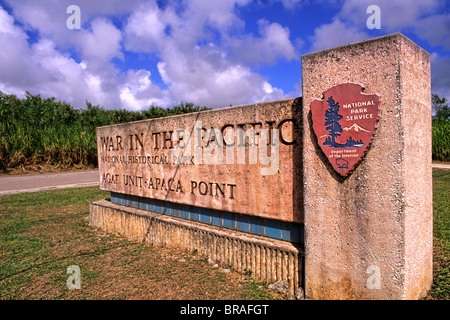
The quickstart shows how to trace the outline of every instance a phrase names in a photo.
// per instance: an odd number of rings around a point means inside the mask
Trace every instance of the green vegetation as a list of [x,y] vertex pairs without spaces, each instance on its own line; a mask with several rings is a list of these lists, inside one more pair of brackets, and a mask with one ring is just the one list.
[[441,121],[446,121],[450,120],[450,109],[448,105],[448,99],[444,97],[440,98],[437,94],[432,94],[432,107],[435,112],[434,119]]
[[[94,106],[86,100],[86,109],[75,109],[68,103],[56,101],[52,98],[43,99],[38,95],[27,94],[25,98],[20,99],[13,95],[6,95],[0,91],[0,172],[33,164],[50,165],[66,168],[76,166],[97,166],[97,151],[96,128],[100,126],[161,117],[206,110],[206,107],[195,106],[190,103],[182,103],[177,106],[166,109],[154,105],[143,111],[113,110],[107,110],[99,106]],[[442,161],[450,161],[450,112],[447,99],[433,95],[432,100],[434,112],[432,134],[432,154],[433,160]]]
[[[89,203],[107,197],[109,193],[99,190],[97,186],[0,197],[0,300],[11,299],[90,299],[151,299],[184,300],[223,299],[227,300],[244,299],[275,299],[280,296],[267,289],[266,285],[255,283],[247,276],[236,273],[226,273],[208,264],[204,257],[179,249],[172,249],[157,247],[145,243],[131,241],[115,235],[105,233],[89,226],[87,218],[89,214]],[[66,269],[72,265],[79,266],[81,275],[81,288],[77,290],[69,290],[66,285],[70,275]]]
[[433,226],[434,240],[434,250],[433,255],[434,265],[433,269],[434,273],[432,290],[430,293],[428,298],[432,298],[442,300],[450,300],[450,219],[450,170],[443,170],[433,169],[433,212],[434,222]]
[[75,109],[69,103],[55,101],[55,98],[42,99],[39,95],[32,95],[28,93],[25,98],[20,99],[13,95],[6,95],[0,91],[0,171],[4,171],[8,168],[18,167],[33,164],[48,164],[69,167],[74,165],[97,166],[97,151],[96,128],[100,126],[161,117],[207,110],[206,107],[195,106],[189,103],[182,103],[176,107],[166,109],[155,106],[143,111],[111,110],[106,110],[102,107],[94,106],[87,101],[85,109]]
[[434,94],[432,96],[432,107],[434,111],[435,115],[433,116],[432,129],[432,156],[433,160],[444,161],[450,161],[450,110],[447,98],[440,98],[438,95]]
[[432,156],[433,160],[442,161],[450,161],[450,120],[440,120],[434,119],[432,126]]

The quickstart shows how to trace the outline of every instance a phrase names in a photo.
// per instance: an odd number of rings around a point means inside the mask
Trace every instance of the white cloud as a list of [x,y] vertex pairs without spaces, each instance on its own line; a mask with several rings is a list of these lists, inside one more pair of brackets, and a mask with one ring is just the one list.
[[158,64],[158,69],[163,80],[168,86],[174,101],[188,101],[212,107],[243,104],[251,102],[264,101],[276,99],[283,97],[283,94],[281,90],[273,88],[271,92],[267,92],[267,81],[256,73],[252,72],[250,68],[242,64],[232,63],[222,56],[220,51],[216,51],[214,47],[207,47],[203,48],[198,48],[190,52],[181,52],[177,50],[170,50],[165,53],[163,61]]
[[[413,2],[409,0],[380,0],[375,2],[371,0],[345,0],[341,9],[333,18],[331,23],[322,25],[316,28],[314,34],[310,39],[312,43],[312,50],[319,50],[368,38],[366,22],[369,15],[365,12],[369,5],[375,4],[380,7],[381,17],[381,32],[386,34],[396,32],[413,33],[433,46],[441,47],[445,50],[450,50],[450,14],[444,10],[445,1],[439,0],[426,0]],[[432,92],[442,96],[450,97],[450,81],[448,76],[450,72],[450,57],[433,53],[431,57],[432,77]]]
[[66,11],[67,5],[65,8],[62,1],[53,1],[50,3],[43,4],[36,1],[28,0],[17,1],[7,0],[7,2],[13,10],[14,15],[18,21],[20,21],[28,28],[33,28],[38,30],[44,34],[53,34],[59,31],[55,26],[57,26],[61,23],[61,30],[65,26],[66,20]]
[[320,50],[334,47],[340,45],[347,44],[363,40],[369,38],[369,37],[365,32],[361,31],[355,27],[344,23],[340,19],[335,17],[331,23],[322,25],[320,27],[316,28],[314,34],[311,38],[312,44],[312,51],[316,51]]
[[[266,63],[273,63],[278,59],[292,59],[296,57],[295,49],[289,38],[289,30],[276,23],[271,24],[263,19],[259,24],[261,37],[245,36],[236,38],[231,31],[240,28],[242,22],[235,13],[235,6],[244,4],[248,1],[208,1],[199,0],[186,2],[186,7],[175,15],[175,8],[161,9],[154,5],[147,5],[145,9],[130,16],[125,27],[125,45],[127,49],[135,52],[156,53],[160,60],[157,66],[160,76],[169,89],[173,103],[186,101],[214,107],[218,106],[242,104],[266,99],[283,97],[282,90],[273,87],[269,93],[265,90],[268,86],[267,80],[251,70],[250,65]],[[218,33],[222,41],[218,46],[213,32]],[[234,55],[230,56],[230,47]]]
[[176,23],[176,15],[170,7],[165,10],[160,10],[155,3],[150,2],[143,6],[138,10],[134,11],[129,17],[124,29],[124,34],[125,47],[127,50],[139,52],[157,52],[164,43],[163,43],[166,39],[166,28]]
[[[160,3],[140,0],[128,1],[111,0],[104,2],[83,0],[76,3],[81,9],[82,30],[70,30],[66,28],[66,8],[74,2],[69,0],[19,1],[6,0],[12,9],[11,16],[5,10],[0,10],[0,42],[6,46],[0,53],[1,60],[0,89],[7,92],[18,93],[26,90],[69,102],[76,106],[83,106],[86,100],[109,108],[118,107],[141,109],[154,104],[168,106],[182,101],[211,106],[234,105],[282,98],[286,95],[250,67],[276,63],[281,60],[290,60],[298,58],[295,48],[290,39],[289,29],[279,24],[260,19],[258,36],[247,34],[246,23],[239,16],[239,8],[248,5],[251,0],[198,0]],[[151,63],[156,63],[159,75],[150,73],[150,66],[122,71],[117,68],[117,58],[126,66],[127,51],[152,55]],[[34,31],[32,45],[27,36],[27,31]],[[286,6],[295,6],[298,1],[284,1]],[[156,84],[158,77],[164,81],[164,89]]]
[[443,2],[440,0],[424,0],[420,1],[402,0],[380,0],[376,1],[370,0],[346,0],[343,5],[341,10],[338,15],[339,18],[344,21],[352,21],[355,26],[361,26],[363,29],[366,25],[366,21],[369,16],[366,11],[369,6],[375,4],[380,7],[381,17],[381,27],[389,33],[403,30],[412,26],[420,19],[424,16],[435,12]]
[[264,19],[258,21],[260,37],[255,37],[251,35],[246,35],[242,37],[229,37],[226,41],[226,46],[229,46],[230,50],[233,54],[236,61],[252,65],[270,64],[274,63],[280,59],[292,60],[298,58],[296,50],[290,39],[290,33],[288,28],[283,27],[278,23],[270,23]]
[[303,0],[280,0],[283,5],[284,6],[288,9],[293,9],[300,4],[306,2]]
[[32,54],[31,58],[35,66],[39,66],[35,73],[40,75],[40,79],[30,84],[29,91],[33,93],[40,93],[45,96],[54,96],[59,99],[67,101],[77,107],[83,107],[86,99],[95,104],[103,104],[107,106],[116,105],[118,96],[114,89],[115,83],[111,89],[107,85],[110,80],[115,81],[111,73],[105,72],[101,74],[92,72],[85,66],[85,62],[78,63],[67,54],[64,54],[57,50],[54,43],[51,40],[43,39],[32,46]]
[[[261,67],[298,59],[298,49],[303,43],[302,39],[291,39],[291,32],[283,23],[261,18],[254,26],[242,18],[242,8],[256,4],[250,0],[201,0],[179,1],[133,0],[129,1],[113,0],[105,1],[73,0],[24,0],[18,1],[6,0],[13,13],[8,13],[0,7],[0,42],[2,46],[0,53],[0,90],[10,93],[22,94],[27,90],[70,102],[77,106],[83,106],[86,99],[109,108],[122,107],[141,109],[153,104],[168,106],[184,101],[211,106],[233,105],[284,98],[285,93],[256,71]],[[426,0],[414,3],[404,0],[377,0],[381,9],[381,32],[412,31],[430,44],[450,50],[449,13],[442,9],[442,0]],[[311,38],[311,50],[318,50],[365,39],[371,31],[366,28],[367,7],[374,3],[370,0],[345,0],[333,19],[315,29]],[[433,60],[433,86],[443,92],[449,85],[443,73],[448,58],[435,54]],[[66,29],[67,7],[76,3],[81,9],[82,30]],[[127,70],[118,69],[126,65],[129,52],[137,53],[150,61],[148,67],[141,62]],[[285,9],[298,9],[310,2],[302,0],[274,0],[266,3],[281,2]],[[320,0],[322,5],[333,5],[337,8],[335,0]]]
[[86,98],[94,103],[113,104],[117,96],[113,90],[109,91],[104,90],[106,79],[110,79],[111,74],[107,77],[103,75],[94,74],[87,70],[85,62],[78,63],[66,53],[59,51],[56,45],[52,40],[45,38],[40,39],[30,46],[27,41],[27,34],[14,24],[14,18],[0,7],[0,20],[2,21],[0,29],[0,42],[4,47],[0,52],[0,89],[5,92],[23,96],[26,91],[44,96],[54,96],[58,99],[67,101],[77,107],[84,106]]
[[434,46],[442,46],[446,50],[450,50],[450,13],[448,14],[438,14],[426,17],[416,22],[415,27],[415,31],[419,37],[428,41],[428,43]]
[[[14,19],[4,10],[0,6],[0,42],[2,45],[2,50],[0,50],[0,81],[2,84],[2,90],[9,88],[10,92],[17,94],[21,92],[21,88],[26,87],[37,80],[37,75],[33,72],[39,71],[32,62],[31,57],[31,51],[28,45],[27,36],[20,28],[14,25]],[[28,76],[28,71],[32,71],[33,73]]]
[[440,45],[446,50],[450,50],[450,14],[445,9],[445,1],[439,0],[424,0],[420,1],[400,0],[380,0],[375,3],[371,0],[346,0],[337,17],[343,21],[352,25],[360,29],[364,29],[366,21],[369,16],[365,11],[369,5],[376,4],[380,7],[381,19],[381,29],[384,33],[403,32],[413,32],[433,46]]
[[441,97],[447,97],[450,101],[450,76],[449,78],[450,70],[450,56],[442,56],[435,52],[430,55],[431,70],[431,74],[432,78],[431,79],[432,93],[437,94]]
[[105,63],[108,63],[113,57],[123,58],[123,54],[121,51],[121,45],[120,43],[122,38],[121,33],[111,22],[103,18],[97,18],[91,22],[92,33],[88,30],[84,29],[76,34],[77,38],[78,47],[84,59],[88,61],[91,61],[99,67],[103,67]]
[[184,27],[188,27],[186,31],[190,32],[194,31],[194,34],[200,35],[204,25],[209,25],[221,31],[225,31],[232,27],[241,26],[245,23],[236,15],[235,10],[236,6],[244,6],[252,0],[218,0],[214,1],[206,0],[191,0],[187,2],[187,6],[185,11],[180,18],[185,22]]
[[363,39],[368,37],[366,33],[370,31],[366,28],[366,22],[370,15],[366,11],[369,6],[375,4],[380,8],[381,27],[380,32],[385,34],[397,32],[402,32],[404,33],[413,32],[421,38],[434,46],[442,46],[445,50],[450,50],[450,14],[445,11],[445,1],[441,0],[426,0],[413,2],[409,0],[379,0],[375,2],[371,0],[345,0],[341,9],[333,18],[331,23],[316,28],[315,34],[312,38],[313,42],[313,50],[322,49],[331,45],[347,43]]
[[165,57],[164,61],[158,64],[159,71],[164,81],[168,86],[174,101],[189,101],[194,103],[213,107],[242,104],[254,98],[261,98],[264,94],[263,90],[264,80],[258,75],[254,73],[247,67],[241,65],[235,64],[226,65],[226,63],[220,66],[221,63],[215,64],[205,55],[204,60],[202,57],[205,52],[197,52],[190,55],[176,53]]
[[153,84],[150,78],[151,73],[143,69],[138,70],[129,70],[127,73],[126,79],[120,87],[120,97],[122,104],[127,106],[131,109],[137,110],[141,110],[152,105],[161,106],[167,105],[171,102],[167,91],[161,90],[161,88]]
[[6,36],[14,37],[18,37],[22,35],[22,31],[17,27],[14,24],[14,20],[1,6],[0,9],[0,33]]
[[125,1],[121,0],[94,1],[90,0],[42,0],[38,1],[32,0],[6,0],[5,2],[12,8],[14,17],[30,28],[34,28],[40,32],[42,36],[51,37],[59,46],[64,42],[71,42],[70,35],[74,35],[72,31],[66,28],[66,21],[69,16],[66,11],[67,7],[71,5],[76,5],[80,7],[81,11],[81,20],[83,27],[91,20],[99,16],[116,15],[114,16],[127,15],[139,8],[141,3],[148,2],[144,0],[129,0]]

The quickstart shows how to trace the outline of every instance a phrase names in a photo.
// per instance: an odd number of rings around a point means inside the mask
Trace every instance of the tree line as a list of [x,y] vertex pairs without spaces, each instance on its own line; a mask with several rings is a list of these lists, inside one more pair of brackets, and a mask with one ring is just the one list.
[[450,109],[448,103],[448,99],[444,97],[442,98],[436,94],[432,94],[432,105],[434,112],[432,123],[432,154],[433,160],[446,161],[450,161]]
[[[80,109],[72,107],[69,103],[58,101],[53,97],[44,99],[39,95],[33,95],[27,92],[24,98],[6,94],[0,91],[0,171],[5,171],[9,169],[28,165],[47,164],[65,167],[78,166],[97,166],[97,149],[96,128],[101,126],[162,117],[200,111],[208,110],[209,108],[188,103],[181,103],[176,106],[168,108],[153,106],[141,111],[131,111],[124,109],[107,110],[86,100],[86,108]],[[433,160],[450,161],[450,111],[447,98],[440,98],[437,94],[432,94],[432,105],[434,112],[432,123],[432,154]]]

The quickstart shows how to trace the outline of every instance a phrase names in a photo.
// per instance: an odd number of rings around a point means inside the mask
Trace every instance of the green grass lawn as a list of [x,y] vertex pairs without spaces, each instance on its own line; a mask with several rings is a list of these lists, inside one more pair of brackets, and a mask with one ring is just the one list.
[[434,223],[433,227],[434,239],[434,250],[433,255],[434,267],[434,271],[432,291],[429,294],[428,299],[432,298],[442,300],[450,300],[450,274],[449,270],[450,246],[450,170],[445,170],[433,169],[433,207]]
[[[87,217],[89,213],[89,203],[110,196],[96,187],[90,188],[69,189],[30,194],[25,194],[0,197],[0,299],[186,299],[269,299],[284,298],[268,290],[266,284],[254,282],[247,276],[234,273],[226,273],[209,265],[205,258],[186,251],[155,247],[148,244],[133,242],[117,236],[104,233],[89,226]],[[450,170],[433,169],[434,234],[434,283],[427,299],[449,300],[450,295],[449,255],[450,243]],[[67,268],[72,265],[79,266],[81,273],[81,290],[71,290],[67,289]]]
[[[90,187],[0,197],[0,299],[165,299],[169,300],[182,299],[271,299],[278,298],[268,289],[266,284],[254,282],[248,277],[234,273],[226,273],[208,264],[205,258],[185,251],[156,247],[147,244],[129,241],[121,237],[104,233],[89,226],[88,222],[89,206],[90,202],[108,197],[110,193],[102,192],[96,187]],[[79,266],[81,275],[81,290],[68,290],[67,281],[71,274],[67,274],[67,268],[72,265]]]

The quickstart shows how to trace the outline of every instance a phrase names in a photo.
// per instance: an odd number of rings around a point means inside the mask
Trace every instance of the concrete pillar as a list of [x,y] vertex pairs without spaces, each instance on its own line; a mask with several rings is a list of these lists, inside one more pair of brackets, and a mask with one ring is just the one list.
[[[303,140],[305,240],[305,294],[308,299],[419,299],[430,289],[432,281],[432,182],[431,159],[431,110],[430,59],[429,54],[399,33],[304,55],[302,61],[304,135]],[[332,167],[318,144],[313,128],[310,108],[313,100],[323,98],[323,92],[336,85],[349,82],[358,83],[365,88],[364,93],[381,95],[381,110],[378,125],[371,147],[353,172],[346,177],[340,176]]]

